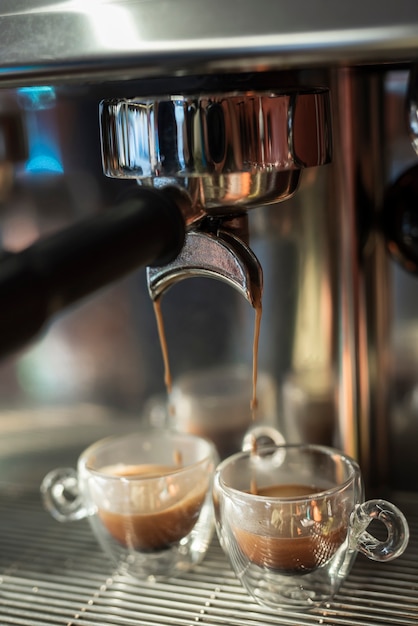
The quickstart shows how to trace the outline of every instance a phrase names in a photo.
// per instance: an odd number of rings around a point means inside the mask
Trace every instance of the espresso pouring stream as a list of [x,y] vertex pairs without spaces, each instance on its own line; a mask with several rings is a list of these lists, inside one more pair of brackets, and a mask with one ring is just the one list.
[[[153,301],[153,305],[157,326],[162,355],[164,367],[164,381],[168,398],[168,412],[170,416],[175,415],[175,408],[170,401],[170,396],[172,389],[172,377],[169,358],[167,341],[161,307],[161,296]],[[260,296],[254,304],[255,312],[254,332],[253,341],[252,387],[252,394],[250,402],[250,407],[253,423],[257,418],[258,399],[257,396],[258,360],[259,341],[262,315],[262,300]],[[253,448],[256,453],[256,439]]]

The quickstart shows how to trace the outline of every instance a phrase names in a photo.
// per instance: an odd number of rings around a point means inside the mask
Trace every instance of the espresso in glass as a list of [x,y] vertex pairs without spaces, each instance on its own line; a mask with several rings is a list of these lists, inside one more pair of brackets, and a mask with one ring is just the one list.
[[319,517],[318,508],[314,494],[322,490],[312,486],[297,484],[287,484],[283,485],[274,485],[257,489],[257,496],[269,498],[288,498],[311,497],[313,517],[311,524],[307,523],[306,528],[302,530],[294,523],[301,507],[296,503],[287,510],[281,509],[281,513],[276,509],[272,511],[272,523],[273,529],[277,529],[277,534],[260,533],[258,529],[253,530],[235,526],[233,530],[238,546],[246,557],[253,563],[261,567],[265,567],[285,574],[310,572],[326,563],[343,543],[347,534],[347,523],[330,523],[328,518],[324,526],[318,518],[315,522],[315,517]]
[[[275,608],[308,607],[331,600],[348,574],[358,550],[373,560],[387,561],[401,555],[408,542],[408,525],[401,511],[393,504],[382,499],[365,501],[360,469],[355,461],[336,449],[314,445],[259,446],[233,455],[219,464],[215,472],[213,494],[217,530],[220,542],[238,578],[257,602]],[[380,519],[387,530],[387,540],[375,539],[367,529],[371,520]]]
[[[128,512],[121,512],[98,507],[98,516],[112,537],[125,546],[145,552],[150,552],[167,549],[190,533],[197,521],[208,490],[208,482],[203,478],[177,499],[167,506],[167,499],[165,491],[144,489],[138,492],[135,498],[135,510]],[[174,476],[179,467],[152,464],[109,467],[101,471],[121,478],[140,479],[152,479]],[[178,491],[173,480],[166,488],[173,492]]]
[[218,462],[218,456],[212,443],[193,435],[156,429],[145,429],[128,435],[111,437],[98,441],[84,451],[78,459],[77,468],[58,468],[48,473],[40,487],[45,506],[57,520],[68,521],[87,518],[98,541],[117,566],[118,572],[148,579],[177,575],[191,569],[203,559],[210,543],[214,529],[211,491],[213,472]]

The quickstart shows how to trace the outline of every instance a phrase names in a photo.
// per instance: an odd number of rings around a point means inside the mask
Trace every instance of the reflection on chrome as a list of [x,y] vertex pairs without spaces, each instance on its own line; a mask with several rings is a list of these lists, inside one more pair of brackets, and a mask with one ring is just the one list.
[[100,118],[102,138],[102,155],[104,171],[109,177],[143,179],[145,184],[154,184],[153,179],[165,179],[186,188],[201,206],[213,208],[221,206],[253,206],[282,200],[293,194],[298,184],[300,169],[330,162],[331,144],[328,92],[324,90],[292,91],[284,93],[256,93],[195,96],[173,96],[159,99],[145,98],[107,100],[101,103]]

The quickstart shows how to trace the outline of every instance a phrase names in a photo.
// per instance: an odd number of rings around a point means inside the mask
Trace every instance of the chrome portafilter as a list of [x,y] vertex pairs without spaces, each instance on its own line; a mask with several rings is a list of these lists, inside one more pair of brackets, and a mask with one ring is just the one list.
[[247,210],[254,207],[280,202],[292,196],[298,187],[301,169],[329,163],[331,156],[331,128],[329,98],[326,90],[293,89],[276,93],[260,92],[104,100],[100,107],[103,170],[108,177],[136,179],[139,185],[166,189],[181,207],[187,230],[184,246],[177,258],[167,265],[147,269],[149,293],[154,301],[169,287],[179,281],[192,276],[210,276],[224,281],[238,289],[253,306],[260,300],[262,285],[262,272],[260,264],[248,245]]

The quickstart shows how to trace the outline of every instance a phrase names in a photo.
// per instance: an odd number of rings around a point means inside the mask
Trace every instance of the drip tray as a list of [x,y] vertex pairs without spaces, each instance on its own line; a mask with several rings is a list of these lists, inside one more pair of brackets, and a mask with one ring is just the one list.
[[108,625],[116,626],[155,625],[161,626],[198,624],[250,626],[279,624],[290,625],[401,625],[418,624],[418,499],[414,496],[402,496],[394,499],[406,513],[411,526],[411,541],[406,553],[397,560],[386,564],[373,563],[359,555],[349,578],[330,610],[313,610],[308,613],[280,612],[262,608],[253,602],[235,577],[216,540],[204,561],[194,572],[180,578],[156,583],[145,583],[117,574],[96,543],[86,521],[61,524],[52,519],[43,509],[37,488],[13,484],[0,484],[0,625],[63,625],[67,626]]

